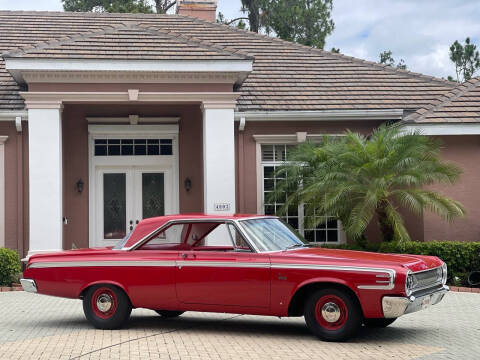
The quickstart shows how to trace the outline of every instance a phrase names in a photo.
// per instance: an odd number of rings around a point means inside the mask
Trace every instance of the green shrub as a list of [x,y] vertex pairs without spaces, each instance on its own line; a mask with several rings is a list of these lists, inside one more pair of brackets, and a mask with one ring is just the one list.
[[467,280],[468,274],[472,271],[480,271],[480,242],[463,242],[445,241],[423,242],[410,241],[406,242],[386,242],[375,245],[370,243],[362,246],[356,243],[351,244],[333,245],[326,245],[321,247],[355,250],[376,251],[386,253],[402,253],[407,254],[436,256],[443,260],[448,266],[448,283],[452,285],[462,286],[467,285]]
[[379,250],[382,252],[428,255],[436,256],[443,260],[447,265],[449,274],[449,283],[457,285],[466,285],[468,273],[475,270],[480,270],[480,242],[451,242],[447,241],[423,242],[415,242],[414,241],[401,243],[382,243]]
[[21,271],[20,259],[18,253],[13,250],[4,248],[0,248],[0,286],[9,286],[11,283]]

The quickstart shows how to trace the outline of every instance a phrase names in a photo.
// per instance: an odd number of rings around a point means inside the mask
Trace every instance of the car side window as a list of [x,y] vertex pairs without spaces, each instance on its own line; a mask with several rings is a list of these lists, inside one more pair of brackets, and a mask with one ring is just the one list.
[[232,241],[226,224],[223,223],[218,225],[210,232],[205,236],[203,244],[204,247],[233,247]]
[[243,236],[233,224],[228,224],[228,230],[235,248],[235,250],[240,251],[245,251],[250,252],[251,250],[250,246],[248,244]]
[[177,224],[169,227],[152,238],[147,244],[152,245],[180,244],[184,241],[182,235],[184,232],[185,224]]

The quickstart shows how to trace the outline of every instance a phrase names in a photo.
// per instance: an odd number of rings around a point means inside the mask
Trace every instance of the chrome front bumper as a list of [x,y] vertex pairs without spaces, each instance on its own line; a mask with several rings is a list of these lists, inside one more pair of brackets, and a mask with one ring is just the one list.
[[20,279],[21,284],[24,290],[24,291],[28,292],[37,293],[37,287],[35,281],[31,279]]
[[420,294],[416,296],[413,295],[409,297],[401,297],[385,296],[382,300],[382,305],[383,313],[385,318],[396,318],[402,315],[422,310],[438,303],[442,300],[444,296],[449,290],[448,286],[445,285],[432,291]]

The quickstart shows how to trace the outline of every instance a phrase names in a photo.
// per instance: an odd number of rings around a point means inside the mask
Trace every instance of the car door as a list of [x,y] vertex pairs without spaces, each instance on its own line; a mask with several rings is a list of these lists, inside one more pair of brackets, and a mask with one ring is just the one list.
[[191,250],[180,252],[176,268],[176,287],[178,299],[180,303],[228,306],[265,308],[270,307],[270,261],[268,256],[251,251],[242,236],[233,224],[221,224],[205,238],[203,245],[196,244]]

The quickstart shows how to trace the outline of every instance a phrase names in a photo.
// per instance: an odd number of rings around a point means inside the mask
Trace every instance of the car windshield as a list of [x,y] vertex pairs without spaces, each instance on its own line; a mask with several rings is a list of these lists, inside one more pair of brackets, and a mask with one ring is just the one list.
[[239,222],[259,250],[262,251],[272,251],[287,250],[307,246],[308,244],[287,225],[278,218],[266,218],[262,219],[258,219],[246,220]]

